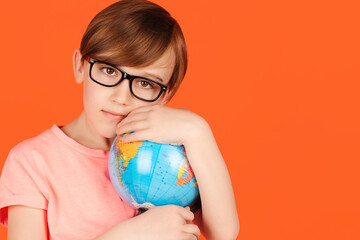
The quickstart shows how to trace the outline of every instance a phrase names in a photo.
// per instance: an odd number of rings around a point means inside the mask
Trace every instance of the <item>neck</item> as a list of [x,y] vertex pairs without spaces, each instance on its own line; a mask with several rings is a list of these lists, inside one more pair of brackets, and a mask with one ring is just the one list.
[[100,149],[105,151],[109,151],[114,138],[106,138],[98,134],[89,121],[88,121],[84,112],[82,112],[79,117],[78,117],[68,124],[63,127],[62,129],[64,133],[82,145],[94,149]]

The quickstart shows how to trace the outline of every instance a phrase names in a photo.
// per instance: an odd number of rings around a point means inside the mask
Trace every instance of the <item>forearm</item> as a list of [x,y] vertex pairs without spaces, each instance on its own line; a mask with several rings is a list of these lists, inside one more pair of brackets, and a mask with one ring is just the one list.
[[134,227],[134,218],[133,218],[126,220],[116,225],[100,236],[93,240],[113,240],[115,239],[120,240],[125,239],[129,239],[129,232],[131,232],[135,230]]
[[203,234],[209,239],[236,239],[239,229],[239,223],[234,196],[233,190],[229,174],[227,168],[216,143],[210,128],[207,123],[202,122],[199,126],[201,134],[194,134],[185,145],[187,155],[198,182],[199,189],[202,202],[202,221],[201,225]]
[[166,205],[152,208],[142,214],[122,222],[112,228],[97,238],[95,240],[129,240],[127,239],[136,240],[142,240],[144,239],[151,240],[186,239],[197,239],[200,235],[200,229],[189,223],[194,220],[194,215],[189,209],[174,205]]

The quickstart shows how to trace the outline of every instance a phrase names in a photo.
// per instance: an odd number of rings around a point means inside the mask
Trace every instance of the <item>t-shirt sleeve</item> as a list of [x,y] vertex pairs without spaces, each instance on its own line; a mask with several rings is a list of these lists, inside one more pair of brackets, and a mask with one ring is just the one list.
[[16,147],[11,150],[6,160],[1,174],[0,183],[0,224],[6,226],[8,222],[8,207],[14,205],[19,205],[46,210],[48,203],[45,191],[45,182],[44,173],[42,170],[41,161],[38,160],[42,158],[37,157],[37,153],[29,151],[25,154],[20,147]]

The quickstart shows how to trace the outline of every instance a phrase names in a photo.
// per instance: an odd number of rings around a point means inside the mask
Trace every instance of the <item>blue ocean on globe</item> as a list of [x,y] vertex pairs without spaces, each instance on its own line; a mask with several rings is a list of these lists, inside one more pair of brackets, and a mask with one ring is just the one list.
[[122,143],[118,136],[114,141],[110,151],[109,164],[109,173],[111,181],[115,189],[122,199],[136,209],[148,209],[152,207],[171,204],[182,206],[184,207],[192,204],[199,196],[199,191],[196,179],[187,158],[184,147],[167,144],[161,144],[148,141],[141,141],[129,143]]

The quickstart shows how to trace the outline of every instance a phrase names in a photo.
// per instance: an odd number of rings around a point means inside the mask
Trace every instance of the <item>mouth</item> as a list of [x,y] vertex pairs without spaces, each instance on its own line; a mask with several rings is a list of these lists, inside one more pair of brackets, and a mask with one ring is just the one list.
[[126,117],[126,115],[124,115],[116,113],[103,110],[102,111],[107,118],[114,121],[120,121]]

